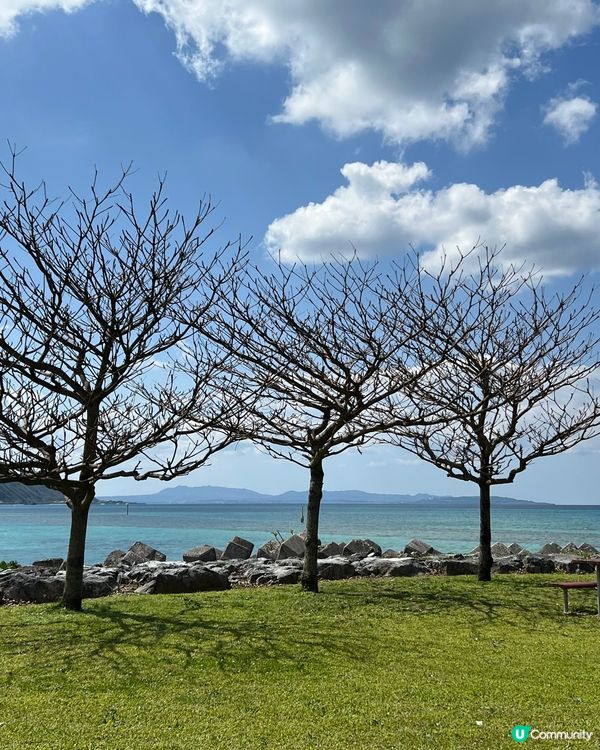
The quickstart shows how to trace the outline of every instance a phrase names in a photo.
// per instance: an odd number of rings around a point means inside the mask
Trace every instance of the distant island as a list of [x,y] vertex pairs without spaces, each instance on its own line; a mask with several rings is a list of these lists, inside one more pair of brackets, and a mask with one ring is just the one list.
[[[11,505],[30,505],[53,504],[65,504],[65,498],[62,493],[46,487],[42,485],[28,485],[18,482],[9,482],[7,483],[0,483],[0,504]],[[98,498],[97,502],[102,505],[113,504],[123,504],[122,500]]]
[[[158,492],[146,495],[120,496],[106,497],[99,500],[151,504],[171,504],[175,505],[215,503],[248,504],[258,503],[281,504],[306,504],[306,492],[298,491],[290,491],[276,495],[261,493],[249,489],[212,486],[191,487],[181,485],[166,488]],[[323,494],[323,502],[335,504],[349,503],[364,504],[398,504],[425,507],[479,507],[479,496],[439,496],[423,493],[411,494],[389,494],[371,493],[358,490],[345,490],[341,491],[325,490]],[[492,501],[496,507],[526,508],[531,507],[557,507],[554,503],[531,501],[493,495]]]
[[0,483],[0,504],[21,504],[30,505],[64,503],[64,496],[59,492],[43,486],[26,485],[19,482],[10,482],[8,483]]

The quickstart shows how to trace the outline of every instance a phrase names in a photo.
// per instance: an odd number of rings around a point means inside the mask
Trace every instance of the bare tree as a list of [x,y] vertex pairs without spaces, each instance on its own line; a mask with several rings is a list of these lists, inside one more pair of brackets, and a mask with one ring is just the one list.
[[442,322],[439,316],[432,316],[422,334],[423,345],[434,352],[442,349],[448,353],[431,377],[418,380],[411,395],[423,405],[437,405],[447,417],[433,424],[394,431],[384,437],[447,472],[449,477],[478,484],[480,500],[480,580],[490,580],[493,561],[491,550],[491,486],[510,483],[537,458],[559,454],[598,434],[600,422],[600,397],[592,382],[598,376],[600,311],[594,304],[594,290],[586,291],[581,281],[564,293],[548,296],[537,273],[512,266],[501,268],[499,252],[485,251],[475,271],[461,282],[462,290]]
[[216,430],[226,414],[229,427],[235,424],[223,356],[207,339],[195,338],[195,370],[184,379],[176,367],[192,331],[192,311],[206,313],[213,303],[213,293],[204,279],[229,278],[240,262],[239,252],[222,249],[205,258],[204,245],[213,233],[203,228],[212,211],[210,202],[203,202],[190,222],[168,209],[161,180],[146,209],[139,209],[124,187],[130,172],[125,169],[116,183],[101,191],[95,178],[88,198],[72,193],[68,202],[50,201],[43,183],[32,190],[17,180],[13,162],[5,170],[3,203],[0,211],[0,480],[46,485],[63,493],[72,512],[63,603],[69,609],[81,609],[83,566],[88,515],[98,481],[119,477],[170,479],[193,470],[235,438],[235,433]]
[[318,526],[324,479],[324,463],[327,458],[364,445],[377,434],[394,426],[421,423],[426,417],[419,405],[404,396],[433,364],[422,359],[414,346],[423,322],[424,311],[417,306],[427,298],[420,286],[420,269],[409,263],[384,276],[377,263],[332,261],[319,267],[277,265],[271,273],[255,269],[221,290],[220,314],[202,322],[202,330],[232,354],[238,376],[257,395],[240,432],[263,447],[274,457],[289,460],[310,470],[306,523],[306,551],[301,582],[304,588],[317,593]]

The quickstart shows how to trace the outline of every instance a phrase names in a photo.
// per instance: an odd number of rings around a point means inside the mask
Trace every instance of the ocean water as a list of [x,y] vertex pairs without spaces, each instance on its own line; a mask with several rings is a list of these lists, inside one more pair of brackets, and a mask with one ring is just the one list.
[[[284,536],[303,530],[299,505],[240,504],[170,505],[129,505],[128,516],[125,506],[91,506],[86,561],[90,565],[100,561],[113,549],[127,549],[134,541],[141,540],[163,551],[169,559],[181,559],[183,552],[196,545],[208,543],[222,548],[231,537],[237,534],[259,545],[272,538],[272,532],[277,531]],[[478,509],[446,509],[364,504],[323,504],[321,512],[320,536],[323,541],[346,541],[352,538],[371,538],[385,548],[401,549],[412,537],[424,539],[442,552],[468,552],[478,544]],[[549,540],[564,544],[572,541],[579,544],[587,541],[600,549],[600,506],[577,506],[571,507],[514,509],[498,508],[493,513],[493,541],[517,542],[533,552]],[[0,560],[16,560],[25,565],[39,558],[66,556],[70,514],[64,505],[23,506],[0,505]]]

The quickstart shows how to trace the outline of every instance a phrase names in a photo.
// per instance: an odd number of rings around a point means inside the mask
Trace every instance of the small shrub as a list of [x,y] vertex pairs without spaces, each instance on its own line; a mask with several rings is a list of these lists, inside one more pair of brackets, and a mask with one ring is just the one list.
[[0,560],[0,570],[12,569],[19,568],[20,564],[16,561],[15,560],[7,561],[2,560],[1,562]]

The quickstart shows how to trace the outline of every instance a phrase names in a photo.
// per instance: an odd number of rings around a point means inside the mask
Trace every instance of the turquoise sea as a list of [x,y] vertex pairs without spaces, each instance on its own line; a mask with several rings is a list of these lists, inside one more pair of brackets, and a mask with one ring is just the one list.
[[[137,540],[147,542],[164,552],[169,559],[180,559],[184,551],[199,544],[209,543],[221,548],[235,533],[259,545],[271,538],[273,530],[285,535],[303,530],[299,505],[246,504],[164,505],[129,504],[129,514],[125,506],[93,506],[90,515],[86,561],[90,564],[101,561],[113,549],[126,549]],[[443,552],[467,552],[478,544],[478,513],[476,509],[422,508],[373,504],[323,504],[320,536],[323,541],[369,537],[385,548],[401,549],[412,537],[421,538]],[[600,549],[600,505],[552,508],[496,509],[493,514],[493,541],[517,542],[534,552],[547,541],[590,543]],[[0,560],[16,560],[23,564],[45,557],[64,557],[66,553],[70,511],[63,505],[22,506],[18,505],[0,505]]]

